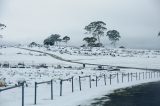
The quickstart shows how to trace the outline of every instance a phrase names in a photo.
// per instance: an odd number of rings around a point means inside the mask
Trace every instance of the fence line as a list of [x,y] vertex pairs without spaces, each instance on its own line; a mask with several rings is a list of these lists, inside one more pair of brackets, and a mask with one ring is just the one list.
[[88,77],[89,79],[89,85],[91,89],[91,75],[87,76],[79,76],[79,82],[80,92],[82,90],[81,87],[81,78],[85,78]]
[[74,92],[74,87],[73,78],[75,77],[70,77],[72,78],[65,79],[61,79],[60,82],[60,96],[62,96],[62,88],[63,86],[62,85],[64,81],[68,81],[71,80],[72,82],[72,92]]
[[104,83],[106,86],[106,75],[104,74],[105,75],[96,76],[96,88],[98,85],[98,78],[101,79],[99,78],[104,78]]
[[22,106],[24,106],[24,82],[20,83],[19,85],[5,88],[1,89],[0,88],[0,93],[4,91],[5,91],[19,87],[22,87]]
[[34,96],[35,96],[34,100],[34,104],[37,104],[37,85],[48,83],[52,84],[51,85],[51,100],[53,100],[53,80],[52,79],[49,81],[37,82],[35,82],[35,92]]
[[[124,78],[127,77],[128,82],[132,82],[134,80],[140,80],[156,78],[156,75],[158,79],[160,76],[160,72],[156,71],[158,72],[153,72],[145,71],[147,72],[142,72],[136,73],[138,72],[132,73],[133,72],[129,73],[126,73],[122,72],[121,77],[121,82],[124,83]],[[102,79],[104,79],[104,83],[106,86],[106,78],[110,79],[109,80],[109,84],[112,85],[112,79],[117,78],[114,80],[118,80],[116,81],[118,85],[119,82],[120,84],[119,73],[114,73],[116,74],[109,74],[108,78],[106,75],[106,74],[98,76],[96,76],[96,88],[98,85],[98,79],[104,78]],[[51,87],[51,100],[53,100],[53,80],[51,79],[50,81],[36,82],[35,83],[35,92],[34,97],[35,95],[34,100],[34,104],[37,104],[37,86],[40,85],[48,83],[52,84],[50,85]],[[12,89],[19,87],[23,86],[22,87],[22,106],[24,106],[24,82],[20,84],[21,85],[9,87],[2,89],[0,89],[0,93],[7,90]],[[74,92],[74,77],[70,77],[72,78],[65,79],[61,79],[60,82],[60,96],[62,96],[62,89],[63,91],[62,87],[63,87],[62,85],[64,81],[71,81],[72,85],[72,92]],[[89,85],[90,89],[92,87],[91,82],[91,75],[87,75],[89,76],[79,76],[79,87],[80,91],[82,90],[81,86],[82,87],[81,79],[84,78],[88,78],[89,80]]]

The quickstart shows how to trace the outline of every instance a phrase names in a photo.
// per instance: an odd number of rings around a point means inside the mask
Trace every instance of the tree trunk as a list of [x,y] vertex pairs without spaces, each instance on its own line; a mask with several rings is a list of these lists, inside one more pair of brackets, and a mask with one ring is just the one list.
[[98,39],[98,43],[100,43],[100,37],[101,36],[97,35]]
[[113,47],[116,48],[116,41],[113,41]]

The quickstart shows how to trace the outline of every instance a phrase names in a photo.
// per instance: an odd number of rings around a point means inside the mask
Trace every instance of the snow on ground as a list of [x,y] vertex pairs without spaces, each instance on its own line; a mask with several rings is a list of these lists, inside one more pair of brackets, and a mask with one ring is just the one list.
[[52,58],[51,57],[41,53],[38,53],[29,51],[16,48],[10,47],[6,48],[4,48],[0,49],[0,63],[2,64],[6,62],[10,63],[11,64],[16,64],[20,62],[23,62],[30,65],[39,64],[46,63],[44,64],[53,65],[57,65],[61,64],[62,65],[69,64],[69,63],[62,61]]
[[39,48],[35,47],[29,49],[39,50],[54,54],[58,56],[62,57],[65,59],[74,61],[79,62],[89,63],[98,64],[110,65],[115,66],[123,66],[132,67],[147,68],[151,68],[160,69],[160,64],[159,66],[160,60],[160,51],[158,50],[145,50],[127,49],[116,49],[94,48],[92,50],[88,49],[80,48],[62,47],[58,47],[54,46],[56,47],[51,47],[48,49],[47,49],[43,47]]
[[[37,105],[38,106],[53,106],[51,105],[60,106],[79,106],[77,105],[88,103],[86,102],[90,101],[95,98],[100,97],[109,93],[116,89],[126,87],[135,85],[143,83],[155,81],[159,81],[160,79],[160,77],[155,74],[156,75],[154,79],[154,74],[152,74],[152,78],[150,80],[149,78],[149,74],[147,79],[143,80],[142,75],[141,73],[141,79],[136,80],[135,75],[131,83],[131,78],[129,82],[128,81],[128,77],[126,76],[124,77],[124,81],[122,84],[121,73],[120,75],[121,72],[119,72],[119,80],[120,82],[118,84],[116,78],[112,79],[112,84],[110,85],[108,77],[107,80],[106,79],[107,83],[106,87],[104,84],[103,78],[98,81],[98,87],[96,87],[95,82],[96,81],[92,81],[92,88],[89,88],[89,83],[88,78],[82,80],[82,91],[79,90],[78,80],[78,76],[91,75],[92,75],[92,80],[95,79],[95,73],[99,73],[97,72],[92,72],[92,73],[89,71],[84,74],[85,75],[80,74],[76,74],[76,75],[74,78],[74,93],[71,92],[71,82],[64,82],[63,85],[63,92],[62,96],[58,96],[60,95],[59,91],[60,92],[59,88],[60,88],[59,80],[58,79],[53,82],[53,88],[54,96],[54,100],[50,100],[50,84],[38,85]],[[6,91],[0,93],[0,100],[1,106],[20,106],[21,104],[21,88],[16,88],[18,89],[14,89]],[[34,104],[34,85],[32,84],[27,87],[25,87],[25,106],[35,105]],[[142,71],[134,70],[124,70],[123,72],[140,72]],[[38,82],[39,81],[44,80],[45,77],[39,79],[36,77]],[[67,77],[66,76],[65,73],[63,73],[64,77],[63,78]],[[107,73],[106,75],[110,74],[106,72]],[[26,81],[29,82],[31,81]]]
[[[8,68],[0,67],[0,78],[6,78],[5,80],[8,86],[12,86],[18,83],[18,81],[24,80],[26,81],[25,88],[25,106],[29,106],[34,105],[34,84],[36,80],[36,82],[47,81],[53,79],[53,90],[54,100],[50,100],[50,84],[38,85],[37,106],[77,106],[81,104],[84,104],[93,99],[104,95],[111,92],[116,89],[135,85],[155,81],[159,81],[160,79],[159,73],[155,72],[156,73],[152,72],[149,77],[149,71],[142,70],[128,69],[122,69],[119,71],[95,70],[96,66],[88,66],[84,68],[80,65],[64,62],[45,55],[45,54],[33,52],[16,48],[2,48],[0,51],[0,63],[8,62],[11,64],[18,64],[19,62],[23,62],[28,65],[32,66],[28,68]],[[55,54],[63,58],[90,63],[104,64],[132,66],[152,68],[159,68],[158,64],[159,58],[159,52],[155,51],[141,51],[140,54],[138,50],[131,51],[136,55],[124,57],[122,56],[127,55],[128,51],[123,52],[120,50],[117,51],[120,53],[113,53],[117,56],[104,55],[100,54],[96,56],[92,55],[91,56],[87,55],[74,53],[75,49],[66,48],[69,52],[66,53],[60,49],[54,50],[47,50],[44,48],[37,48],[33,48],[34,49],[40,50],[51,53]],[[17,88],[1,92],[0,95],[0,106],[21,106],[21,88]],[[63,96],[60,96],[60,79],[65,79],[70,78],[74,75],[74,93],[72,93],[71,88],[71,81],[63,82]],[[89,88],[89,78],[82,78],[82,91],[79,90],[79,76],[85,76],[87,75],[91,75],[91,80],[92,88]],[[33,64],[36,65],[42,63],[44,63],[51,66],[47,68],[39,68],[33,67]],[[103,77],[98,79],[98,85],[96,88],[96,76],[105,75],[106,75],[106,84],[105,86]],[[132,73],[130,72],[134,73],[131,82],[131,76],[128,83],[128,73]],[[119,75],[119,83],[117,83],[117,72]],[[122,84],[122,73],[125,73],[124,78]],[[110,73],[112,75],[111,86],[110,83]],[[101,50],[93,50],[101,53]],[[121,53],[121,56],[118,56],[117,55]],[[136,77],[136,71],[137,73],[137,80]],[[144,73],[144,80],[143,77],[143,71]],[[106,50],[105,52],[111,52]],[[62,67],[57,67],[60,65]],[[140,80],[139,78],[140,75]]]

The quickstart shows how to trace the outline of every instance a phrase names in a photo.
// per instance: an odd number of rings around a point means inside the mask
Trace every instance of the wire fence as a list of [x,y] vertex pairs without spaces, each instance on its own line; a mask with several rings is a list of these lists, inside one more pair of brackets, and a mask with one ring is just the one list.
[[[86,86],[84,84],[88,83],[90,89],[91,88],[93,87],[92,83],[95,83],[95,87],[102,86],[102,82],[106,87],[107,84],[111,86],[113,84],[127,83],[131,83],[133,81],[148,80],[146,79],[160,78],[160,72],[156,71],[152,72],[150,71],[146,71],[144,72],[127,73],[121,72],[123,73],[117,73],[119,72],[112,74],[105,74],[97,76],[98,75],[94,76],[89,75],[85,76],[79,76],[78,79],[79,90],[82,91],[82,86]],[[37,102],[37,94],[40,92],[37,92],[37,87],[44,84],[49,84],[50,86],[50,92],[51,100],[53,100],[53,79],[52,79],[48,81],[39,82],[35,82],[34,91],[34,103],[36,106]],[[71,78],[63,79],[58,80],[60,81],[59,86],[60,84],[59,92],[60,90],[60,96],[64,95],[63,94],[63,86],[65,83],[63,82],[69,82],[71,86],[71,90],[73,94],[75,88],[74,83],[75,81],[73,80],[77,80],[77,79],[73,77],[69,77]],[[20,87],[22,87],[22,106],[24,106],[24,82],[17,86],[5,87],[7,88],[0,89],[0,93],[2,93],[8,90],[13,89]],[[81,80],[84,79],[88,79],[88,81],[86,80]],[[100,84],[101,82],[101,86]],[[67,86],[69,86],[68,84]],[[85,82],[87,83],[84,83]]]
[[20,87],[22,87],[22,94],[21,92],[22,96],[22,106],[24,106],[24,82],[20,83],[19,85],[8,87],[1,89],[0,88],[0,93],[2,93],[8,90],[14,89]]

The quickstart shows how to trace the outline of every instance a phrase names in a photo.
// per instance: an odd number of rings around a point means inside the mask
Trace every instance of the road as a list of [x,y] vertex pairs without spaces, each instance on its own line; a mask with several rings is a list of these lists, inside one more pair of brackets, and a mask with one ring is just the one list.
[[88,65],[93,65],[100,66],[98,65],[104,66],[108,66],[120,68],[130,69],[134,69],[145,70],[156,71],[160,71],[160,69],[156,69],[146,68],[148,69],[144,68],[134,67],[120,66],[114,66],[103,64],[94,64],[90,63],[78,62],[71,60],[65,59],[54,54],[48,53],[43,51],[28,49],[29,48],[25,48],[15,47],[17,48],[26,50],[36,52],[43,53],[52,57],[59,60],[72,63],[82,64],[83,66],[83,64]]

